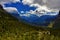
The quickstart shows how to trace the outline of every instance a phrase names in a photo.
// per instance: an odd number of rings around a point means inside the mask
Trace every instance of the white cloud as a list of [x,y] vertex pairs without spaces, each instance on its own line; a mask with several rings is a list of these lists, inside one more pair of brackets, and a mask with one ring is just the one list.
[[[32,5],[37,6],[41,6],[45,5],[47,7],[52,9],[56,9],[59,10],[60,8],[60,0],[23,0],[23,3],[26,4]],[[38,5],[36,5],[36,4],[37,4]]]
[[20,16],[24,16],[29,17],[32,15],[30,14],[20,14]]
[[29,4],[33,3],[34,0],[23,0],[22,2],[25,4]]
[[42,5],[47,1],[45,0],[23,0],[22,2],[25,4],[34,4],[38,3],[38,4]]
[[10,1],[16,2],[20,2],[20,0],[12,0]]
[[[28,13],[35,15],[39,17],[45,15],[52,15],[50,16],[58,15],[58,10],[54,9],[50,9],[50,7],[47,7],[47,3],[46,5],[47,1],[48,0],[23,0],[24,5],[25,4],[29,4],[28,5],[37,7],[35,11],[31,10],[29,12],[25,12]],[[50,13],[52,14],[47,14],[47,12],[57,12],[54,14]],[[28,14],[24,14],[26,15]],[[36,12],[37,11],[39,12]]]
[[57,12],[53,11],[52,11],[48,13],[47,11],[43,10],[37,11],[36,9],[35,11],[31,10],[29,11],[28,11],[24,14],[20,14],[20,16],[24,16],[29,17],[32,15],[37,15],[35,16],[40,17],[44,15],[54,16],[58,15],[58,10]]
[[19,11],[22,13],[24,13],[24,11]]
[[0,3],[6,11],[11,12],[15,11],[16,13],[17,9],[13,7],[5,7],[4,3],[5,4],[6,3],[10,4],[12,2],[17,3],[15,2],[20,2],[20,0],[0,0]]
[[13,7],[6,7],[3,9],[10,13],[18,13],[17,9]]
[[[48,3],[50,2],[46,0],[25,0],[21,1],[25,4],[29,4],[28,5],[37,7],[37,9],[35,11],[31,10],[29,12],[25,12],[30,14],[22,14],[24,15],[21,14],[20,16],[24,16],[23,15],[26,16],[30,16],[31,13],[32,14],[39,16],[39,17],[43,15],[47,15],[44,13],[49,12],[55,11],[53,12],[57,11],[55,12],[59,11],[57,10],[50,9],[50,6],[52,4]],[[17,11],[18,12],[16,8],[10,7],[5,8],[4,6],[3,6],[6,11],[11,12]],[[20,0],[7,0],[9,1],[6,0],[6,2],[20,2]],[[45,5],[49,4],[50,4],[50,5],[48,6]],[[23,11],[20,12],[25,13]],[[4,1],[5,0],[1,1],[4,2]],[[40,16],[39,14],[40,12]],[[48,7],[49,7],[49,8],[48,9]],[[36,12],[37,11],[39,12]],[[42,13],[42,14],[41,15],[41,13]],[[49,15],[50,15],[50,14],[49,13]],[[53,14],[52,13],[52,15],[53,15]],[[55,14],[54,13],[54,15],[55,15]],[[47,3],[47,4],[46,4],[46,3]]]
[[8,3],[13,2],[20,2],[20,0],[0,0],[0,4]]
[[34,6],[38,8],[35,10],[39,11],[42,10],[51,11],[49,10],[48,10],[47,6],[45,6],[43,1],[41,0],[23,0],[24,5],[25,4],[29,4],[30,6]]

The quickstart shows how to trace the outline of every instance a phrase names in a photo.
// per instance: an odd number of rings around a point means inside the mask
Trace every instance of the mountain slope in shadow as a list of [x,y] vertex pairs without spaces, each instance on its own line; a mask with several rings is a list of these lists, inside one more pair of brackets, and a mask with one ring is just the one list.
[[54,28],[56,29],[60,29],[60,10],[58,16],[56,19],[53,25]]

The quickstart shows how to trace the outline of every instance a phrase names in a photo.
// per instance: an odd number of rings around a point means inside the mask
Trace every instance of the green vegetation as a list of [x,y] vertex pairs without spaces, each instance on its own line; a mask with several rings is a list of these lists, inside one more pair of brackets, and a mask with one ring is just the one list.
[[10,14],[3,10],[0,10],[0,40],[60,40],[60,30],[49,30],[35,27],[32,26],[24,23],[23,22],[19,22],[16,18],[10,15]]

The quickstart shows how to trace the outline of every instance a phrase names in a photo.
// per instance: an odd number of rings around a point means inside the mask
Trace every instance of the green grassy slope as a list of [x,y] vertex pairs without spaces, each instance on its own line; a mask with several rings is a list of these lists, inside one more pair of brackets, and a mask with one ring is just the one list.
[[8,13],[2,9],[0,9],[0,40],[60,40],[60,33],[58,29],[58,31],[54,31],[54,30],[50,32],[51,31],[41,29],[40,27],[40,29],[27,24],[23,23],[24,22],[19,22],[16,18],[12,16]]

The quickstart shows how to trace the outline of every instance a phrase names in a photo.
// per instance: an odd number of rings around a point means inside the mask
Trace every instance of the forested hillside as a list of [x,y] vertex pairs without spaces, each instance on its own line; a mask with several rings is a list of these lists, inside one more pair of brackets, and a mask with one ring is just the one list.
[[46,30],[48,29],[39,28],[26,24],[20,21],[16,18],[14,17],[4,10],[3,9],[1,5],[0,6],[0,40],[60,40],[60,30]]

